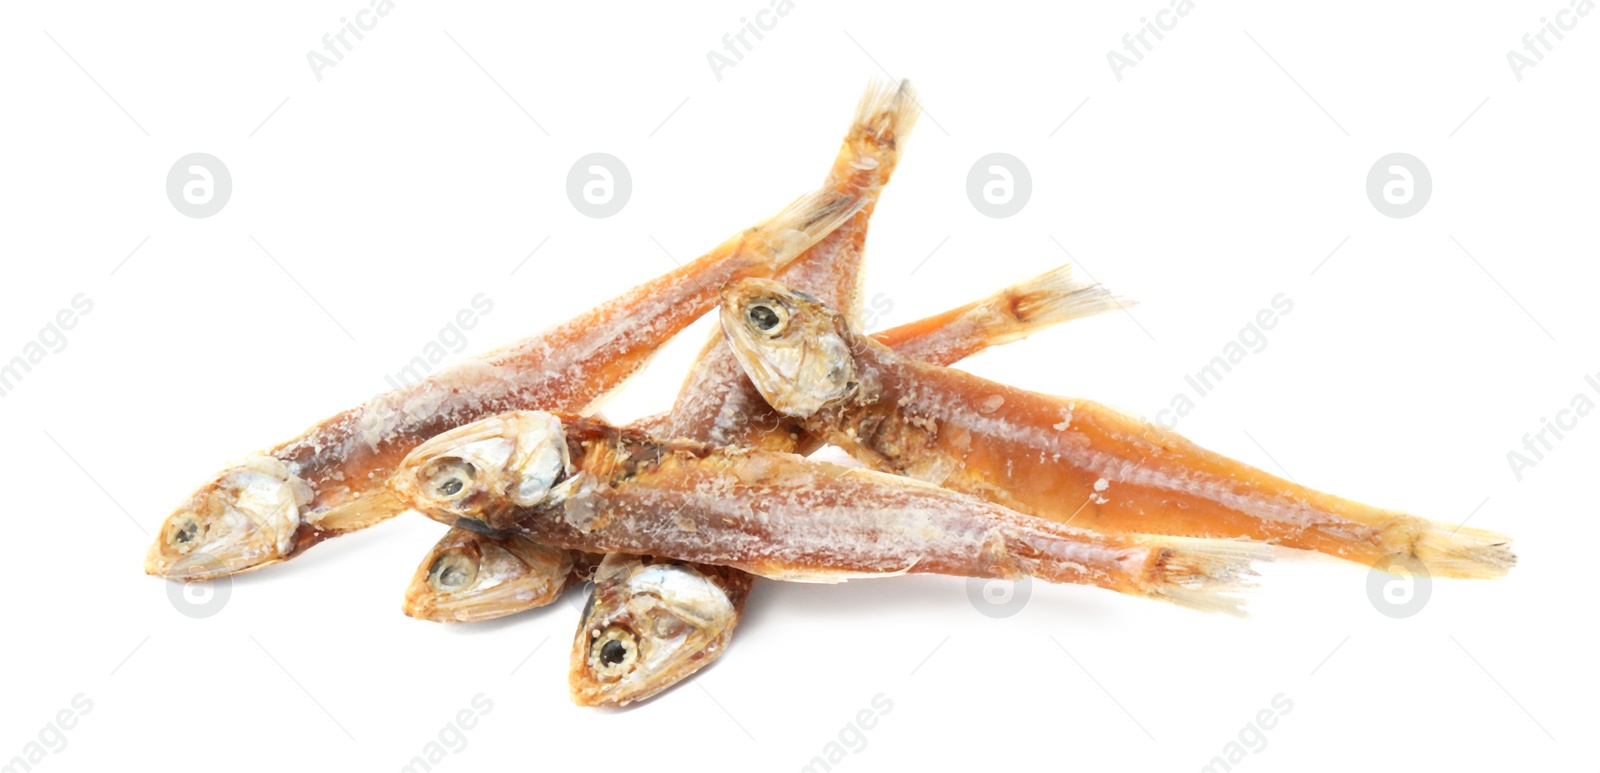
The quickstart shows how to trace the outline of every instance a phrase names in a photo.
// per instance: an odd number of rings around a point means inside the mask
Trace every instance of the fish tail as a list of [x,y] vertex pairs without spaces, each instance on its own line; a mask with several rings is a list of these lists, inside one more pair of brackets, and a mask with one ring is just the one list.
[[1421,562],[1430,574],[1435,577],[1489,579],[1503,577],[1518,560],[1510,548],[1511,538],[1489,530],[1456,526],[1411,516],[1401,516],[1384,527],[1384,543],[1396,553],[1410,556]]
[[1253,563],[1272,561],[1270,550],[1262,544],[1236,540],[1194,539],[1163,537],[1154,552],[1149,575],[1143,586],[1143,595],[1205,612],[1218,612],[1244,617],[1243,598],[1234,594],[1255,587],[1255,583],[1247,578],[1257,576]]
[[1004,539],[1006,559],[1001,565],[1050,582],[1090,584],[1127,594],[1160,600],[1197,610],[1243,616],[1243,599],[1234,594],[1254,586],[1247,578],[1255,576],[1254,562],[1272,560],[1268,546],[1243,540],[1163,537],[1135,534],[1111,535],[1030,518],[1028,523],[1017,523]]
[[1066,322],[1122,309],[1135,303],[1117,295],[1101,284],[1076,278],[1069,263],[1048,272],[1002,289],[988,299],[988,304],[1000,313],[1005,326],[996,332],[995,343],[1003,343],[1022,338],[1042,329]]
[[841,154],[836,164],[836,173],[843,177],[856,170],[877,169],[881,178],[886,179],[898,160],[902,142],[910,133],[921,113],[921,107],[908,79],[896,83],[876,81],[869,84],[861,99],[845,142],[848,152]]
[[873,334],[874,338],[905,357],[940,365],[949,365],[991,347],[1015,342],[1054,325],[1107,312],[1134,304],[1100,285],[1074,279],[1070,265],[1064,265],[1045,273],[1002,289],[986,297],[946,312]]
[[866,202],[864,197],[825,188],[800,197],[767,221],[748,232],[745,237],[766,256],[769,268],[775,270],[785,265],[854,216]]

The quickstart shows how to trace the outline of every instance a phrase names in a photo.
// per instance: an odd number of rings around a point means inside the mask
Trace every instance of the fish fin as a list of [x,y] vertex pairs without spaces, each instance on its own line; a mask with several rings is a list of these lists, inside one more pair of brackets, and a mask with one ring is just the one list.
[[853,152],[852,164],[859,168],[868,168],[862,165],[892,165],[897,162],[900,144],[911,131],[923,111],[908,80],[902,80],[897,83],[875,80],[870,83],[859,102],[847,141]]
[[782,267],[854,216],[867,203],[864,196],[843,194],[830,189],[822,189],[802,196],[749,233],[748,237],[758,241],[759,246],[764,247],[771,267],[774,271]]
[[880,578],[904,575],[912,571],[918,561],[914,561],[903,569],[878,572],[820,569],[807,570],[783,566],[765,567],[742,566],[737,568],[750,574],[773,580],[787,582],[826,584],[842,583],[852,579]]
[[387,486],[377,491],[319,513],[305,514],[303,521],[323,532],[345,532],[363,529],[392,518],[407,509]]
[[1100,284],[1074,278],[1071,264],[1065,264],[1043,274],[1005,288],[992,296],[992,302],[1009,316],[1011,329],[996,337],[996,344],[1023,338],[1042,329],[1066,322],[1125,308],[1137,303],[1119,296]]
[[[1517,558],[1510,548],[1511,538],[1489,530],[1452,526],[1443,523],[1414,518],[1407,520],[1419,522],[1421,527],[1411,543],[1411,554],[1420,561],[1434,577],[1487,579],[1502,577],[1516,564]],[[1415,529],[1414,523],[1407,526]]]
[[1257,575],[1253,563],[1272,561],[1271,551],[1264,545],[1240,540],[1228,540],[1161,537],[1158,558],[1151,578],[1146,585],[1144,595],[1201,611],[1220,612],[1241,617],[1247,616],[1242,608],[1244,600],[1233,593],[1255,587],[1255,583],[1246,579]]

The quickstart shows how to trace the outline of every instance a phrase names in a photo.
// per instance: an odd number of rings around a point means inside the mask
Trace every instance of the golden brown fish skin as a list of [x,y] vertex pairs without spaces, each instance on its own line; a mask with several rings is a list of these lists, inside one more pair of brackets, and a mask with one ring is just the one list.
[[[723,328],[768,401],[873,469],[901,474],[974,495],[1031,514],[1107,532],[1135,532],[1200,537],[1244,537],[1320,552],[1370,565],[1396,552],[1420,558],[1436,576],[1484,577],[1502,575],[1514,561],[1503,536],[1481,530],[1460,529],[1307,489],[1091,402],[1029,392],[958,371],[912,360],[850,330],[843,317],[768,280],[745,280],[724,290]],[[783,329],[764,332],[754,328],[750,314],[767,319],[756,307],[777,309]]]
[[[390,484],[406,505],[440,521],[493,534],[520,533],[539,543],[571,549],[651,555],[688,562],[727,566],[774,579],[827,582],[856,577],[919,573],[1016,579],[1027,575],[1050,581],[1086,584],[1204,609],[1237,611],[1236,600],[1224,595],[1264,552],[1234,543],[1187,543],[1128,535],[1105,535],[1028,516],[976,498],[901,477],[813,461],[795,455],[662,439],[569,414],[558,415],[563,437],[548,431],[550,413],[518,412],[488,419],[427,441],[408,457]],[[506,455],[461,458],[456,452],[466,438],[513,440],[516,458],[548,458],[546,446],[561,445],[567,472],[553,481],[541,468],[481,469],[484,460]],[[462,478],[476,482],[467,497],[456,478],[439,487],[433,470],[442,465],[466,469]],[[530,477],[548,486],[523,485]]]
[[300,436],[215,477],[166,520],[146,558],[146,572],[176,579],[204,579],[244,571],[287,560],[327,537],[369,526],[400,512],[383,492],[384,482],[403,457],[423,439],[490,414],[519,408],[557,407],[575,411],[591,410],[644,364],[659,346],[715,305],[717,289],[731,279],[775,271],[853,215],[861,201],[820,190],[802,198],[769,221],[733,237],[704,256],[540,334],[453,367],[316,424]]
[[[913,322],[874,337],[894,343],[897,348],[925,353],[933,362],[946,363],[945,358],[974,354],[993,344],[1009,342],[1040,329],[1116,307],[1116,299],[1097,286],[1075,282],[1067,265],[1005,288],[984,299],[932,318],[938,322]],[[748,432],[734,437],[737,445],[790,451],[788,429],[780,427],[770,431],[779,437],[763,439],[756,431],[760,425],[746,425]],[[496,598],[483,609],[463,610],[471,602],[457,599],[449,619],[468,613],[481,620],[522,611],[504,598]],[[467,542],[487,550],[499,540],[493,537],[453,528],[435,549],[435,553]],[[518,581],[555,587],[563,578],[560,568],[547,563],[529,562],[526,569],[530,574],[544,572],[549,577],[524,577]],[[671,414],[658,414],[634,422],[629,426],[653,436],[664,436]],[[821,443],[806,433],[797,450],[804,456]],[[412,586],[412,594],[433,594],[423,583],[428,580],[420,571]],[[548,604],[548,598],[530,597],[524,609]],[[680,679],[691,672],[679,672],[660,677]],[[643,689],[641,678],[630,684],[630,690]],[[736,375],[749,386],[742,369]],[[584,554],[574,554],[581,565]],[[714,581],[719,574],[711,573],[707,575]],[[423,565],[430,566],[434,553]]]
[[[897,85],[873,84],[865,92],[822,188],[863,200],[861,210],[848,222],[826,236],[779,273],[785,283],[828,300],[836,308],[859,311],[860,270],[868,228],[879,194],[896,169],[904,142],[920,112],[908,82]],[[746,377],[719,330],[714,330],[689,372],[671,411],[658,428],[664,437],[793,452],[803,433],[796,423],[773,411]],[[590,637],[600,635],[587,620],[577,630],[569,682],[574,701],[584,705],[619,705],[657,693],[714,661],[727,646],[740,614],[737,608],[704,622],[697,636],[659,637],[647,629],[631,634],[630,647],[651,651],[672,665],[633,672],[634,664],[647,664],[647,659],[601,666]],[[600,618],[622,613],[630,604],[656,604],[656,599],[635,600],[626,590],[611,586],[631,583],[649,557],[614,558],[609,572],[597,578],[588,609]],[[722,588],[723,595],[737,595],[741,608],[753,578],[734,569],[681,564],[648,570],[651,577],[681,573],[680,581],[695,588],[736,579],[738,588]],[[676,652],[682,645],[705,648],[697,652]],[[657,593],[654,585],[646,585],[638,592]]]
[[[897,167],[905,138],[921,112],[908,81],[897,86],[873,85],[865,93],[822,189],[863,202],[860,209],[849,221],[827,235],[778,273],[786,284],[827,300],[834,308],[851,310],[852,315],[859,309],[860,269],[870,219],[881,191]],[[746,377],[719,330],[713,332],[681,388],[662,434],[726,445],[744,445],[792,451],[798,439],[798,428],[770,408]]]
[[571,651],[569,680],[572,702],[584,706],[622,706],[657,695],[716,659],[725,650],[738,623],[754,577],[730,568],[619,554],[608,555],[595,573],[595,591],[586,607]]
[[593,572],[600,556],[544,546],[517,535],[493,540],[463,529],[451,529],[432,549],[419,566],[406,593],[402,611],[413,618],[438,622],[473,622],[491,619],[551,603],[567,588],[585,581]]

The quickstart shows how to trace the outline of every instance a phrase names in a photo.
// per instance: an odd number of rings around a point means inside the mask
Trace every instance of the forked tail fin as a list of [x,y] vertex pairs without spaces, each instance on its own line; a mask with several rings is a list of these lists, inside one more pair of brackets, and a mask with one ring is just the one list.
[[1405,545],[1409,545],[1409,554],[1421,562],[1433,577],[1488,579],[1503,577],[1518,560],[1510,548],[1511,538],[1485,529],[1461,527],[1414,517],[1409,517],[1384,529],[1387,542],[1394,542],[1403,546],[1398,552],[1406,552]]
[[1271,553],[1264,544],[1233,540],[1199,539],[1163,537],[1158,539],[1162,545],[1152,568],[1152,575],[1144,589],[1145,595],[1201,611],[1219,612],[1242,617],[1246,615],[1242,607],[1244,599],[1234,594],[1255,587],[1255,583],[1247,578],[1257,576],[1253,563],[1272,561]]
[[1070,263],[998,291],[987,301],[1000,315],[999,327],[994,336],[994,343],[1005,343],[1025,337],[1039,330],[1069,321],[1097,315],[1131,306],[1134,302],[1120,297],[1105,287],[1090,280],[1080,280],[1074,276]]
[[[884,169],[885,176],[897,163],[902,144],[911,131],[921,113],[921,108],[909,81],[903,80],[896,84],[877,81],[870,84],[861,99],[845,141],[850,153],[841,153],[835,168],[835,175],[847,174],[853,169]],[[841,169],[838,165],[847,166],[851,169]]]
[[1025,523],[1014,523],[1004,537],[1004,553],[1017,571],[1046,581],[1090,584],[1127,594],[1165,601],[1196,610],[1244,616],[1239,592],[1253,587],[1254,563],[1272,560],[1268,546],[1243,540],[1186,538],[1133,534],[1111,535],[1029,517]]
[[1055,325],[1121,308],[1131,304],[1100,285],[1075,279],[1068,264],[1002,289],[986,297],[951,310],[874,334],[873,338],[889,346],[905,357],[941,365],[949,365],[991,347],[1013,342]]

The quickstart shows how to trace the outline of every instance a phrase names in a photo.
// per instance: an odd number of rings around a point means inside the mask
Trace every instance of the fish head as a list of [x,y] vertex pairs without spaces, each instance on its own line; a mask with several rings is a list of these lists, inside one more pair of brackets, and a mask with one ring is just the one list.
[[469,622],[492,619],[542,606],[556,599],[567,584],[575,562],[570,552],[535,543],[519,535],[496,538],[461,529],[452,529],[433,548],[419,566],[405,594],[403,610],[410,617],[438,622]]
[[287,464],[271,456],[256,456],[217,475],[165,520],[145,558],[146,573],[182,581],[215,579],[275,563],[289,557],[294,547],[303,507],[313,499],[312,487],[292,473]]
[[843,317],[814,297],[771,280],[753,279],[730,284],[722,290],[721,323],[730,347],[748,376],[772,407],[785,415],[803,418],[855,394],[858,386],[852,336]]
[[595,573],[593,594],[585,610],[572,653],[569,683],[572,701],[583,706],[620,706],[649,697],[667,688],[715,659],[725,646],[738,619],[741,595],[733,596],[711,576],[688,564],[614,554],[606,556]]
[[441,522],[494,536],[505,535],[514,524],[516,509],[540,506],[569,473],[570,461],[565,432],[560,417],[542,411],[512,411],[467,424],[435,436],[414,449],[402,462],[389,484],[401,503]]

